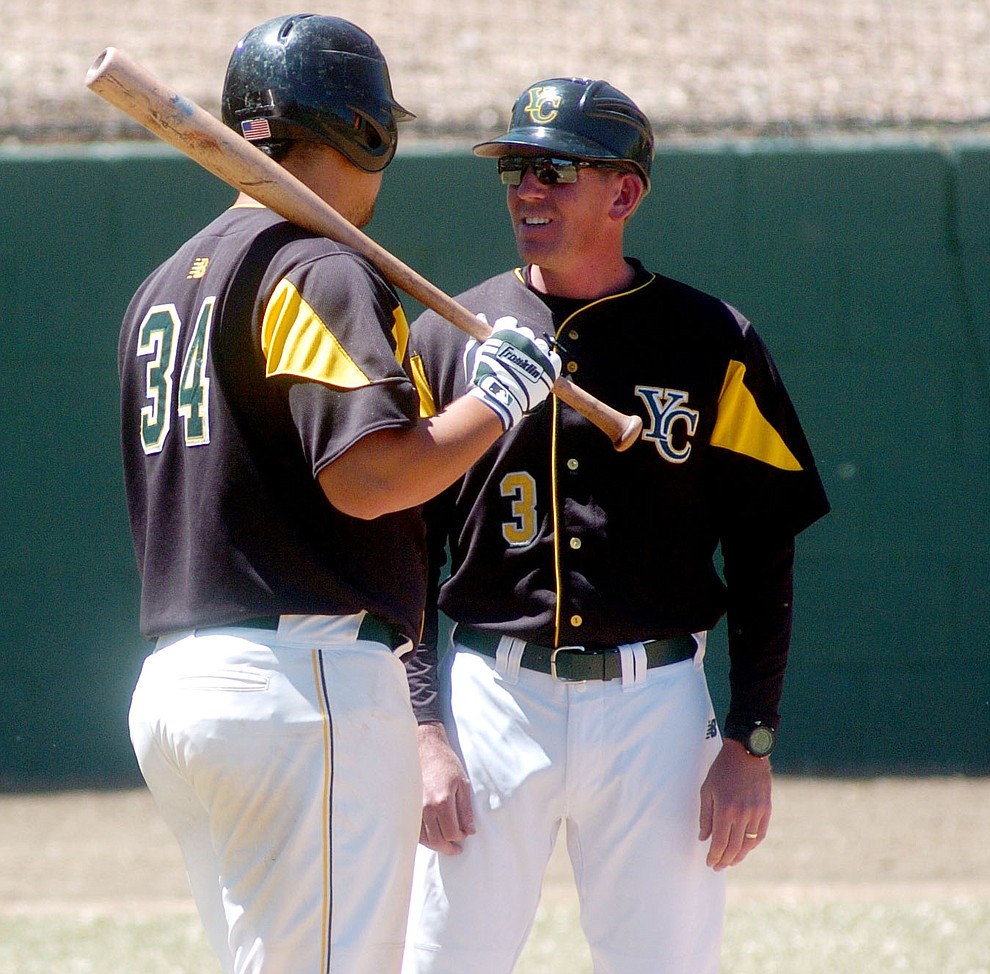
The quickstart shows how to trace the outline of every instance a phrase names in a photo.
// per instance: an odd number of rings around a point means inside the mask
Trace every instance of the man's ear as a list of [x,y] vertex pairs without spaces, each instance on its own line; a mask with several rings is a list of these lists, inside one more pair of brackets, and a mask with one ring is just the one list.
[[645,195],[645,187],[640,177],[632,172],[622,173],[620,178],[615,185],[615,192],[610,210],[610,214],[613,218],[624,221],[629,219],[638,207]]

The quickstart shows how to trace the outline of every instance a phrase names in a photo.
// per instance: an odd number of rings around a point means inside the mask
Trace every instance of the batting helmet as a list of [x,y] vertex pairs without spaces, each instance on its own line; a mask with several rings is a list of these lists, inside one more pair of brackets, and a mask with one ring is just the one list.
[[274,145],[294,140],[318,141],[331,145],[362,170],[373,173],[384,169],[394,157],[397,141],[397,122],[415,117],[394,101],[386,60],[372,37],[349,21],[335,17],[301,14],[274,18],[252,29],[236,44],[227,69],[222,98],[222,115],[224,123],[271,154]]
[[606,81],[577,78],[556,78],[538,82],[525,90],[514,103],[508,132],[502,137],[476,145],[473,151],[477,156],[496,157],[515,154],[520,148],[582,160],[618,160],[628,162],[642,177],[648,190],[654,147],[652,127],[647,117],[629,97]]

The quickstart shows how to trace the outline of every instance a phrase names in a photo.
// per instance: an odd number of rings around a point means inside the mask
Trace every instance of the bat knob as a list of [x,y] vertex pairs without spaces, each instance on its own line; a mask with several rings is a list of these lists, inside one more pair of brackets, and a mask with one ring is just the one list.
[[639,416],[633,415],[628,417],[628,422],[618,439],[613,441],[613,445],[617,452],[622,452],[628,449],[632,444],[638,440],[643,428],[643,424],[642,420]]

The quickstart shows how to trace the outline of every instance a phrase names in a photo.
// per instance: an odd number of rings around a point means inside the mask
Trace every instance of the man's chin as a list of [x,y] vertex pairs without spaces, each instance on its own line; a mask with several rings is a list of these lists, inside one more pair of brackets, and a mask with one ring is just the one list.
[[375,204],[373,201],[367,208],[360,211],[356,211],[346,216],[349,223],[358,229],[362,229],[370,223],[373,217],[375,209]]
[[524,262],[538,264],[551,253],[551,249],[544,242],[533,239],[533,235],[524,231],[517,231],[515,235],[516,248],[520,257]]

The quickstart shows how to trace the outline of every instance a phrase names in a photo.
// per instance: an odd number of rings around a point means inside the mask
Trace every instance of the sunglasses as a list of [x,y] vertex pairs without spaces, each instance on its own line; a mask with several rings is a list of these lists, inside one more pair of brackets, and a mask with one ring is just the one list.
[[540,183],[546,185],[577,182],[579,169],[606,169],[626,171],[625,167],[598,162],[542,156],[504,156],[497,159],[498,170],[502,184],[516,186],[520,184],[527,169],[531,169]]

